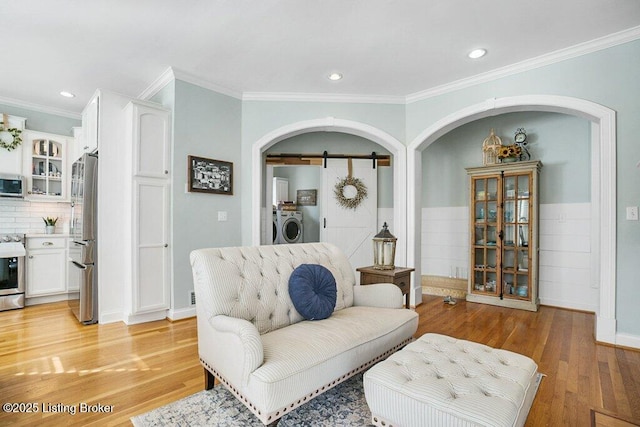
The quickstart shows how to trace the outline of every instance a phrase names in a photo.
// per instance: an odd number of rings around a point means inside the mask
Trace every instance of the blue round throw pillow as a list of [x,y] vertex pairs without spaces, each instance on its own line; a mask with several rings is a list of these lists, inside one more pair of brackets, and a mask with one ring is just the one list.
[[321,265],[313,264],[302,264],[294,270],[289,279],[289,294],[296,310],[307,320],[319,320],[328,318],[333,313],[337,298],[337,290],[335,278],[329,270]]

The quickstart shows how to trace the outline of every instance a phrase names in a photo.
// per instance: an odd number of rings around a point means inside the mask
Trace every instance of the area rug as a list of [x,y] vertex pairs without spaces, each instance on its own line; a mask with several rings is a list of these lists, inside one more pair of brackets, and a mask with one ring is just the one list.
[[[136,416],[130,419],[135,427],[167,426],[238,426],[265,427],[262,423],[223,386],[217,385],[212,390],[200,392],[147,413]],[[364,396],[362,373],[347,380],[286,415],[277,423],[279,427],[371,426],[371,415]]]
[[[217,385],[212,390],[200,392],[131,419],[134,427],[169,426],[237,426],[264,427],[262,423],[223,386]],[[371,426],[371,415],[365,399],[363,388],[363,375],[358,374],[286,415],[280,421],[277,427],[336,427]],[[543,375],[539,373],[536,384],[536,393]]]

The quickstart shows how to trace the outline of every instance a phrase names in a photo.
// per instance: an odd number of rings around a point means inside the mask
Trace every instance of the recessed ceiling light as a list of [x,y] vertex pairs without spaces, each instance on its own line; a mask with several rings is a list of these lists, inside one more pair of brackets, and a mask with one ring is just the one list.
[[343,77],[343,75],[339,73],[332,73],[330,74],[329,74],[328,78],[333,81],[337,81],[342,79]]
[[480,48],[481,49],[476,49],[472,51],[468,54],[468,57],[472,59],[477,59],[483,57],[488,52],[484,49]]
[[72,93],[67,91],[61,91],[60,94],[61,96],[69,98],[74,98],[75,96],[76,95]]

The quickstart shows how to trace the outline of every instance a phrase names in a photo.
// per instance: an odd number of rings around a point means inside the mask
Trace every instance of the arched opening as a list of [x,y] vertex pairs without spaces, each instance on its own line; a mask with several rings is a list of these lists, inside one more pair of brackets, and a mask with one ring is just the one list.
[[358,136],[379,144],[391,153],[393,165],[393,211],[395,228],[394,233],[400,242],[397,247],[396,258],[398,264],[405,264],[407,257],[406,188],[406,147],[394,137],[381,130],[369,125],[358,122],[327,117],[327,118],[297,122],[277,129],[267,134],[254,143],[252,147],[252,207],[252,245],[261,245],[261,233],[264,226],[266,215],[264,202],[265,172],[264,152],[277,143],[291,137],[307,133],[318,132],[339,132]]
[[[421,233],[420,213],[421,203],[420,183],[422,178],[422,170],[421,153],[426,147],[451,130],[470,122],[487,117],[513,112],[531,111],[556,112],[585,118],[591,122],[591,173],[592,227],[594,239],[594,247],[598,251],[594,255],[594,262],[599,263],[599,301],[596,324],[596,340],[616,344],[615,296],[616,286],[616,151],[615,112],[609,108],[587,101],[569,97],[537,95],[492,99],[469,107],[446,116],[426,129],[413,140],[408,147],[407,158],[408,193],[407,208],[407,226],[412,232],[408,234],[408,264],[416,267],[416,277],[420,278],[421,243],[420,239]],[[414,288],[413,301],[417,302],[421,300],[421,288]]]

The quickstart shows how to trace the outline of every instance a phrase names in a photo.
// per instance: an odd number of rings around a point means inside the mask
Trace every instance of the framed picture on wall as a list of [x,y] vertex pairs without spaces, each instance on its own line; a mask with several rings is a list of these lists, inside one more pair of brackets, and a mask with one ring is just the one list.
[[308,189],[306,190],[297,190],[296,199],[296,204],[300,206],[317,206],[317,189]]
[[233,163],[224,161],[194,156],[189,155],[188,158],[188,171],[189,177],[188,192],[199,192],[229,195],[233,195]]

